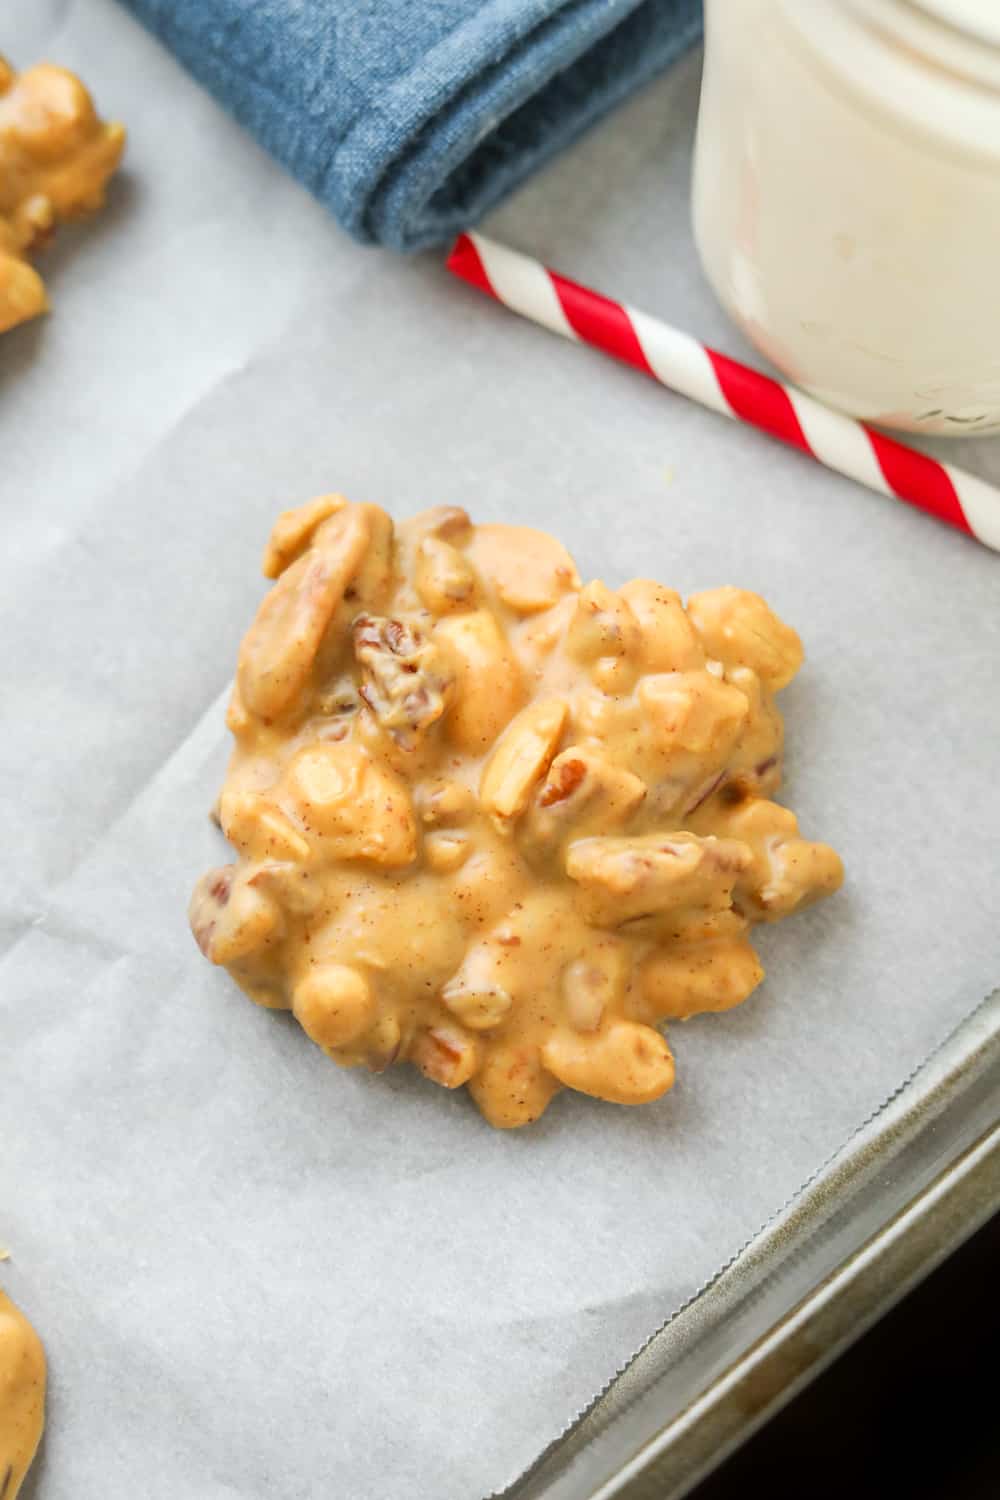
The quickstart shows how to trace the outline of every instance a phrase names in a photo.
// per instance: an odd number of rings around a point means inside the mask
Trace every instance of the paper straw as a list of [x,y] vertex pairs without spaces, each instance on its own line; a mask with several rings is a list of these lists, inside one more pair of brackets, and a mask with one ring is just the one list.
[[817,402],[814,398],[703,345],[693,337],[623,303],[616,302],[478,234],[466,233],[458,238],[447,260],[447,269],[521,315],[572,341],[589,344],[631,365],[672,390],[730,418],[742,420],[811,455],[817,461],[883,495],[896,497],[931,514],[1000,551],[1000,490],[960,468],[939,461]]

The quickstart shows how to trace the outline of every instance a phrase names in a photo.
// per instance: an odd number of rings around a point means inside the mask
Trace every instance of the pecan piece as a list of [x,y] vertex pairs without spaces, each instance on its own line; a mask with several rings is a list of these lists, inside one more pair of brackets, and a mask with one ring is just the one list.
[[360,694],[378,722],[403,749],[413,748],[428,728],[442,717],[453,687],[454,677],[436,646],[415,623],[399,619],[363,614],[355,620],[353,628],[354,651],[361,668]]
[[586,761],[569,751],[566,755],[560,756],[558,765],[554,766],[541,791],[538,799],[540,807],[549,807],[564,801],[577,791],[587,774]]
[[417,1037],[410,1049],[409,1056],[425,1077],[449,1089],[461,1087],[474,1075],[480,1064],[480,1051],[477,1042],[455,1027],[439,1026],[428,1030]]
[[581,886],[581,906],[588,920],[607,927],[693,908],[724,912],[731,906],[734,883],[753,861],[750,849],[744,843],[677,832],[669,835],[645,835],[634,839],[593,837],[577,840],[568,849],[565,872]]

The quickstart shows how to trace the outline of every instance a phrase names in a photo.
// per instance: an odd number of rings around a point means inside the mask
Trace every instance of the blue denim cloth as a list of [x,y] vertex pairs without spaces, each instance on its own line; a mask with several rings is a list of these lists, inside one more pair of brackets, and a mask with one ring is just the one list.
[[673,59],[701,33],[701,0],[123,0],[247,128],[323,202],[354,237],[409,251],[441,242],[478,217],[521,180]]

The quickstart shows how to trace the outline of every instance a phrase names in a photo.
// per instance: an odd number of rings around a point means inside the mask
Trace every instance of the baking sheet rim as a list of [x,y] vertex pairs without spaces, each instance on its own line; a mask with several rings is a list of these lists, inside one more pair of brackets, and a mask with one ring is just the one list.
[[[702,1304],[706,1297],[752,1262],[761,1286],[779,1267],[769,1263],[780,1236],[785,1260],[822,1226],[815,1221],[814,1200],[824,1194],[830,1201],[828,1217],[850,1205],[865,1187],[865,1175],[878,1167],[892,1142],[900,1152],[945,1112],[960,1091],[1000,1062],[1000,987],[994,990],[918,1064],[882,1102],[752,1235],[622,1363],[601,1389],[510,1485],[486,1498],[492,1500],[540,1500],[567,1470],[546,1475],[600,1407],[635,1369],[639,1362]],[[619,1471],[585,1493],[597,1500],[627,1494],[621,1486],[664,1455],[672,1428],[677,1428],[686,1411],[701,1402],[725,1382],[724,1372],[693,1393],[687,1406],[669,1415]],[[805,1302],[900,1217],[903,1210],[889,1212],[872,1235],[862,1240],[831,1272],[819,1277],[806,1294],[776,1318],[766,1333],[735,1352],[734,1363],[788,1320],[801,1302]],[[569,1463],[617,1425],[658,1382],[654,1376],[568,1454]],[[795,1377],[755,1420],[748,1417],[739,1434],[715,1457],[718,1463],[776,1408],[794,1394]],[[917,1189],[912,1201],[917,1202],[941,1181],[946,1188],[952,1174],[982,1142],[976,1141],[956,1151],[936,1178]],[[681,1486],[657,1491],[657,1500],[677,1500],[715,1464],[689,1476]],[[953,1235],[935,1261],[927,1260],[926,1273],[968,1235]],[[884,1297],[869,1322],[898,1298]],[[847,1332],[828,1356],[832,1357],[852,1340]],[[1000,1191],[996,1191],[987,1207],[1000,1212]],[[823,1367],[819,1362],[797,1385],[801,1386]],[[900,1297],[921,1278],[915,1275],[899,1293]],[[996,1136],[1000,1118],[998,1106],[992,1134]],[[989,1159],[995,1164],[1000,1144]],[[980,1226],[970,1222],[968,1234]]]

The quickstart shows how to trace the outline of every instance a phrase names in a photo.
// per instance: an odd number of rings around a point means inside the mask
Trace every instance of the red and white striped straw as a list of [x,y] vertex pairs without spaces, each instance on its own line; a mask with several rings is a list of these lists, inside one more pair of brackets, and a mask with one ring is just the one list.
[[811,455],[815,460],[883,495],[893,496],[930,513],[1000,551],[1000,490],[964,470],[928,456],[827,407],[802,392],[711,349],[666,323],[567,279],[530,258],[470,232],[458,237],[446,263],[449,270],[521,315],[570,340],[591,345],[635,367],[667,387],[730,418],[738,418]]

